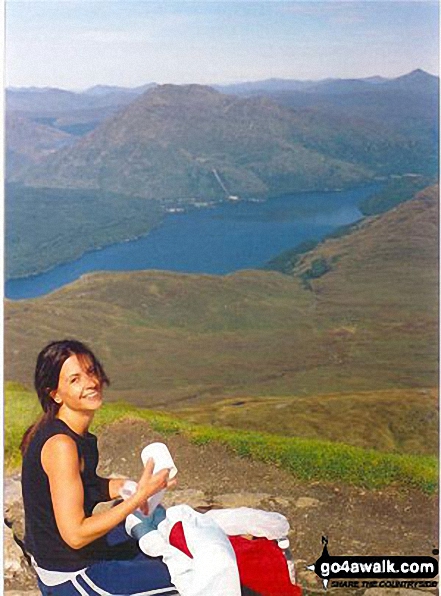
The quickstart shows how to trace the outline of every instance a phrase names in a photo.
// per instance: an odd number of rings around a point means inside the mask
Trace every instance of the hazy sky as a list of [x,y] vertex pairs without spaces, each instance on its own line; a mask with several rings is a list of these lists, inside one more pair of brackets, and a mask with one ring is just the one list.
[[438,75],[438,3],[421,1],[405,2],[394,0],[336,1],[256,1],[238,0],[229,2],[180,0],[6,0],[6,82],[8,86],[52,86],[70,89],[81,89],[97,84],[136,86],[149,82],[166,83],[224,83],[271,78],[317,79],[331,77],[398,76],[418,67]]

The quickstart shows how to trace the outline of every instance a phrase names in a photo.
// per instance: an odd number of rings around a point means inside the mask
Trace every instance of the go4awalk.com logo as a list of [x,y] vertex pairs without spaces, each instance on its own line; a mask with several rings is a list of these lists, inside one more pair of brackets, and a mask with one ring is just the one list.
[[[363,588],[367,587],[412,588],[436,587],[437,582],[432,580],[438,576],[438,561],[434,557],[424,556],[331,556],[328,551],[328,537],[322,536],[323,551],[320,557],[314,564],[307,566],[309,570],[313,571],[322,579],[324,588],[327,589],[329,581],[332,580],[332,587],[338,587]],[[436,549],[432,554],[439,554]]]

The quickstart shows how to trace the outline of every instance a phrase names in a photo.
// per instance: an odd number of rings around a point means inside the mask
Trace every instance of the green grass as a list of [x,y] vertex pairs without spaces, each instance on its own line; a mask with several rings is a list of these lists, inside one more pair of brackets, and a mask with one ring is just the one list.
[[[391,454],[325,441],[296,438],[286,438],[268,433],[245,432],[192,424],[164,414],[141,409],[122,403],[105,405],[97,414],[93,430],[99,434],[100,428],[124,418],[133,417],[148,421],[154,430],[165,434],[180,433],[196,444],[215,442],[225,445],[239,455],[274,464],[287,470],[300,479],[341,482],[372,489],[380,488],[392,485],[417,488],[426,493],[435,493],[437,486],[437,461],[436,457]],[[22,434],[38,411],[37,400],[33,394],[14,384],[7,384],[5,398],[5,462],[7,470],[16,467],[20,461],[18,447]]]
[[24,389],[20,384],[14,383],[7,383],[6,387],[4,405],[4,460],[6,469],[12,469],[20,465],[21,459],[19,448],[22,436],[27,428],[34,422],[41,412],[41,408],[35,395]]
[[[295,395],[283,397],[279,396],[227,398],[213,403],[183,407],[176,411],[177,416],[193,423],[246,431],[257,431],[285,436],[345,443],[355,447],[393,453],[434,456],[438,454],[438,397],[436,389],[392,389],[392,390],[340,393],[309,396]],[[352,329],[342,329],[341,333],[350,333]]]

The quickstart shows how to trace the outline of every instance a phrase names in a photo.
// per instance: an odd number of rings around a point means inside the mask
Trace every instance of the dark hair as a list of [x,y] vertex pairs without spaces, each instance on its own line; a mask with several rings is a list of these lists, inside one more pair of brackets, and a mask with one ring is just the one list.
[[64,363],[69,357],[76,355],[82,363],[94,372],[101,385],[110,383],[102,365],[93,353],[86,345],[79,341],[70,339],[54,341],[45,346],[38,355],[34,378],[34,384],[43,412],[42,418],[28,428],[23,437],[20,447],[23,456],[31,440],[38,428],[49,421],[54,419],[60,407],[54,400],[51,394],[57,389],[61,369]]

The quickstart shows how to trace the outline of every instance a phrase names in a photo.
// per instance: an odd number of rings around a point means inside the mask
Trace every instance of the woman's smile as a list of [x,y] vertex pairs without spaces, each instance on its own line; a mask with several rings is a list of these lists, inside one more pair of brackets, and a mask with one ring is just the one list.
[[73,410],[81,409],[85,407],[95,409],[101,406],[102,400],[102,386],[96,374],[89,361],[76,355],[73,355],[64,362],[60,372],[58,387],[53,398],[56,402],[61,404],[61,407]]
[[83,398],[92,399],[102,399],[101,393],[96,392],[98,391],[92,391],[94,392],[90,392],[82,396]]

